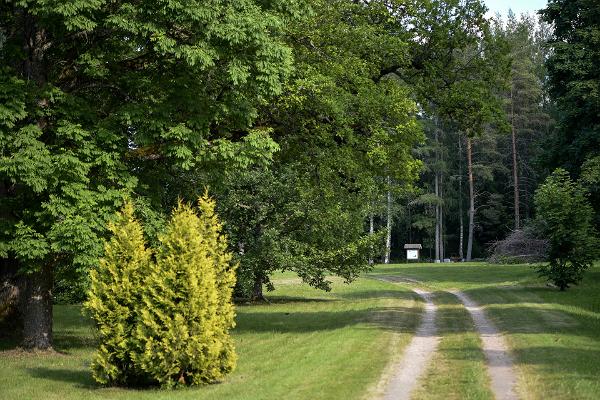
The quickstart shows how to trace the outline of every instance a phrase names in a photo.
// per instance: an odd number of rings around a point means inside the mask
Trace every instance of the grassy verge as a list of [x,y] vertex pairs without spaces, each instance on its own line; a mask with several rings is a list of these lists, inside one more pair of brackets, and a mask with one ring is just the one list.
[[378,267],[372,274],[397,274],[419,280],[429,287],[436,289],[458,288],[465,291],[472,298],[485,307],[488,315],[505,335],[515,357],[521,397],[529,399],[598,399],[600,392],[600,266],[596,266],[587,273],[583,282],[565,292],[550,288],[537,278],[529,266],[505,266],[478,264],[464,264],[397,265]]
[[396,285],[362,278],[350,286],[335,282],[331,293],[317,291],[300,284],[298,280],[288,275],[276,277],[277,291],[270,296],[271,304],[238,306],[237,326],[233,332],[239,357],[238,367],[225,382],[204,387],[174,391],[150,390],[134,390],[98,387],[91,378],[88,366],[95,347],[94,334],[89,320],[82,316],[78,306],[57,306],[55,310],[55,347],[61,353],[33,355],[7,350],[0,352],[0,399],[166,399],[359,399],[368,397],[378,381],[390,357],[407,343],[418,322],[420,309],[409,290]]

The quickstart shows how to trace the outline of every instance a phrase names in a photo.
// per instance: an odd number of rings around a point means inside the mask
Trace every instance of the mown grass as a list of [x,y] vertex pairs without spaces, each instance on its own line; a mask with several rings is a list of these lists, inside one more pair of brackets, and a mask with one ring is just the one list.
[[311,289],[289,275],[282,275],[275,278],[277,290],[269,296],[271,304],[245,305],[237,307],[237,326],[233,332],[239,357],[238,367],[223,383],[197,388],[169,391],[155,389],[135,390],[120,388],[102,388],[95,384],[89,372],[89,365],[96,342],[90,321],[82,315],[79,306],[56,306],[55,311],[55,346],[59,354],[31,354],[7,350],[9,343],[0,343],[4,351],[0,353],[0,399],[42,399],[46,400],[93,399],[310,399],[359,399],[371,397],[389,359],[408,342],[419,320],[421,306],[410,291],[400,286],[362,278],[350,286],[335,281],[331,292],[325,293]]
[[[320,292],[301,284],[292,274],[282,274],[274,278],[278,290],[269,295],[271,304],[238,305],[237,326],[233,332],[239,357],[238,368],[223,383],[175,391],[102,388],[94,383],[89,372],[89,365],[96,343],[91,323],[77,306],[57,306],[55,310],[55,346],[59,353],[37,355],[10,350],[11,343],[0,341],[0,399],[273,399],[375,399],[382,389],[377,386],[390,360],[398,356],[411,337],[420,319],[422,305],[410,291],[411,284],[394,284],[363,278],[349,286],[335,280],[331,293]],[[479,338],[467,313],[455,297],[444,290],[455,288],[462,290],[486,308],[486,312],[504,334],[515,358],[521,397],[525,399],[598,399],[600,392],[600,266],[589,271],[581,285],[562,292],[546,286],[528,266],[501,266],[474,264],[446,264],[377,266],[368,276],[394,275],[415,279],[435,293],[438,309],[437,322],[442,338],[438,352],[415,394],[415,399],[491,399],[491,395]]]
[[[455,288],[465,291],[472,298],[485,307],[487,314],[504,334],[515,358],[519,382],[519,389],[522,399],[600,399],[600,266],[596,265],[586,275],[582,283],[563,292],[547,286],[544,281],[538,279],[530,266],[522,265],[490,265],[474,264],[445,264],[380,266],[372,274],[395,274],[422,281],[424,286],[440,290]],[[436,390],[440,395],[430,397],[445,398],[444,390]],[[429,389],[435,391],[437,385],[428,385]],[[466,341],[462,340],[458,344],[465,346]],[[464,330],[465,334],[471,332],[470,328]],[[457,390],[449,388],[448,393]]]

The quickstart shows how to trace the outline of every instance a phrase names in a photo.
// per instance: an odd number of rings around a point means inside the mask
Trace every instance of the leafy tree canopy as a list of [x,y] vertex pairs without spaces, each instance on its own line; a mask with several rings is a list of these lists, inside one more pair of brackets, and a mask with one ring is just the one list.
[[559,124],[557,131],[553,138],[552,151],[547,162],[552,166],[563,166],[575,174],[579,174],[580,167],[587,158],[597,154],[600,147],[600,72],[597,66],[600,59],[600,4],[594,0],[550,0],[547,7],[541,11],[543,19],[554,26],[554,33],[550,43],[552,51],[546,63],[548,70],[550,94],[557,103],[558,111],[557,115]]

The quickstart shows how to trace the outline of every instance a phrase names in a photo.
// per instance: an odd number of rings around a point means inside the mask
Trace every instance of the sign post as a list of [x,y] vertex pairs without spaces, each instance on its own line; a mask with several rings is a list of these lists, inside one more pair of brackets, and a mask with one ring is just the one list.
[[420,258],[420,250],[422,249],[422,245],[420,244],[405,244],[404,249],[406,250],[406,254],[407,262],[415,261],[418,262]]

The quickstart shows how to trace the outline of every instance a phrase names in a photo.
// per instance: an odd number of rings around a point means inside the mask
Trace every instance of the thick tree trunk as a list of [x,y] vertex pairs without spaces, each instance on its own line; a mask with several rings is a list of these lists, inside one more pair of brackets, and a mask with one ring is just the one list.
[[[52,303],[53,267],[52,263],[46,263],[37,271],[26,276],[26,287],[23,300],[23,348],[47,350],[52,348]],[[22,65],[22,73],[26,79],[34,82],[39,88],[43,88],[47,82],[47,61],[45,57],[45,53],[49,45],[48,36],[46,30],[40,26],[37,16],[28,12],[24,15],[23,40],[23,47],[26,57]],[[47,119],[44,115],[43,110],[48,107],[48,98],[41,97],[36,100],[40,112],[37,121],[38,128],[43,131],[47,129],[48,123]]]
[[511,85],[511,116],[512,138],[512,152],[513,174],[514,196],[514,222],[515,230],[520,230],[520,210],[519,187],[519,183],[517,158],[516,132],[514,114],[514,108],[513,89]]
[[386,179],[388,188],[387,195],[387,215],[386,217],[387,221],[386,228],[387,226],[386,241],[386,246],[384,260],[385,265],[390,263],[391,249],[391,242],[392,220],[392,202],[391,183],[391,179],[388,175]]
[[471,138],[467,138],[467,167],[468,171],[469,193],[469,221],[468,234],[467,253],[466,260],[469,261],[472,259],[472,252],[473,240],[475,212],[474,185],[473,171],[472,164],[472,143]]
[[49,264],[43,266],[40,270],[28,276],[28,279],[24,302],[23,348],[32,349],[48,350],[52,348],[52,324],[53,320],[52,315],[52,287],[53,281],[52,266]]
[[460,228],[459,237],[459,257],[462,262],[464,259],[464,221],[463,198],[463,190],[462,186],[463,178],[462,152],[462,139],[459,134],[459,155],[460,153],[459,162],[459,198],[458,196],[459,204],[459,220]]

